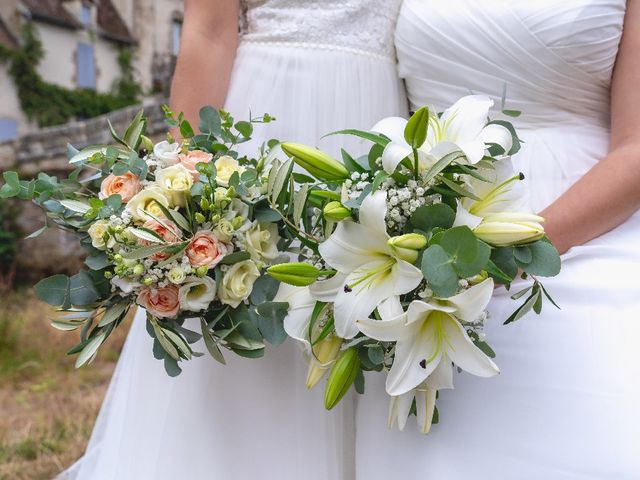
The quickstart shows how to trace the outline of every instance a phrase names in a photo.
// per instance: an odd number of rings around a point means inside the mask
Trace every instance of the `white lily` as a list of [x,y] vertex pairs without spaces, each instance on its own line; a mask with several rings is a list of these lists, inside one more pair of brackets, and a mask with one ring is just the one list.
[[332,333],[312,347],[310,340],[310,334],[316,339],[321,330],[323,315],[319,315],[319,320],[314,327],[314,331],[310,333],[310,320],[317,300],[310,293],[309,287],[296,287],[282,282],[274,299],[277,302],[289,302],[288,312],[284,320],[284,330],[292,338],[301,342],[305,356],[309,363],[309,368],[307,378],[307,388],[313,388],[329,369],[338,355],[343,341]]
[[388,423],[388,428],[392,428],[395,424],[401,432],[406,424],[414,399],[416,403],[416,419],[419,427],[423,434],[427,434],[430,430],[434,413],[437,390],[431,389],[424,383],[413,389],[401,395],[391,397],[389,406]]
[[478,172],[490,181],[486,182],[472,177],[467,182],[470,190],[476,195],[477,199],[465,197],[458,201],[458,206],[454,226],[465,225],[472,229],[478,238],[494,246],[503,246],[538,240],[544,236],[544,229],[542,225],[544,218],[526,211],[524,189],[518,187],[519,182],[523,178],[518,174],[514,174],[510,158],[508,157],[494,163],[494,169],[483,169]]
[[483,219],[488,216],[508,211],[521,211],[525,209],[525,190],[520,187],[521,175],[514,172],[511,157],[506,157],[494,163],[494,168],[481,169],[477,172],[489,181],[484,181],[470,176],[466,183],[469,189],[478,199],[464,197],[459,201],[454,226],[465,225],[473,229],[478,226]]
[[290,337],[302,342],[310,347],[308,337],[309,323],[316,301],[311,294],[308,287],[299,287],[287,284],[282,282],[273,300],[275,302],[287,302],[289,306],[287,314],[284,320],[284,330]]
[[381,341],[396,342],[394,361],[387,378],[386,389],[390,395],[397,396],[408,392],[427,380],[429,388],[436,390],[452,387],[452,362],[462,369],[472,374],[483,377],[490,377],[499,373],[499,369],[472,341],[458,319],[469,322],[475,321],[485,309],[493,293],[493,280],[489,278],[459,294],[446,299],[438,299],[430,303],[415,300],[410,304],[407,311],[394,318],[384,321],[369,319],[358,320],[357,325],[361,332],[370,337]]
[[[489,97],[478,95],[470,95],[462,98],[449,108],[439,118],[431,109],[426,141],[418,150],[420,167],[424,169],[451,152],[461,149],[470,164],[475,164],[483,158],[487,144],[499,144],[507,153],[512,147],[512,136],[508,129],[500,125],[495,124],[487,125],[488,113],[494,103]],[[406,141],[404,137],[404,130],[407,124],[407,120],[399,117],[390,117],[380,121],[371,130],[385,135],[392,141],[385,148],[382,157],[382,163],[385,170],[389,174],[393,173],[402,160],[412,154],[412,148]]]
[[311,290],[318,300],[334,301],[334,314],[337,336],[348,339],[354,337],[358,332],[356,320],[370,315],[380,302],[392,296],[407,293],[418,286],[423,277],[419,269],[408,262],[397,257],[388,243],[390,237],[386,230],[386,192],[378,192],[363,199],[359,212],[359,223],[348,221],[341,221],[332,235],[319,246],[320,253],[327,264],[337,270],[338,274],[332,278],[314,285]]

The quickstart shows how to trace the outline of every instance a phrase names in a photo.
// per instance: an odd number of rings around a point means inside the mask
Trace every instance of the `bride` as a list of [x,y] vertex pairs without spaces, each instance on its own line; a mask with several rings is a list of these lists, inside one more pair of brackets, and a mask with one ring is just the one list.
[[545,283],[562,310],[547,306],[540,317],[531,316],[508,326],[500,325],[514,307],[504,288],[492,303],[492,319],[487,327],[487,336],[496,351],[502,374],[489,381],[468,375],[457,375],[455,396],[442,391],[438,401],[441,422],[425,438],[416,431],[388,432],[375,419],[387,414],[383,387],[375,377],[367,381],[368,394],[358,399],[356,467],[357,479],[537,480],[602,479],[630,480],[640,478],[640,416],[638,412],[640,353],[640,211],[640,90],[637,83],[640,78],[640,0],[448,0],[404,0],[395,35],[400,70],[413,108],[431,102],[442,109],[470,91],[494,96],[497,108],[506,83],[508,108],[524,112],[513,121],[525,143],[514,160],[527,179],[531,207],[545,216],[548,235],[564,254],[563,272]]
[[[228,357],[228,365],[223,367],[208,357],[192,359],[178,378],[167,377],[162,364],[151,356],[152,342],[145,329],[144,311],[135,318],[85,455],[69,470],[60,479],[101,480],[224,479],[270,478],[320,480],[353,479],[353,411],[347,407],[329,414],[323,409],[320,389],[309,393],[305,388],[306,368],[301,369],[300,353],[292,341],[269,352],[260,361]],[[252,148],[271,138],[288,139],[319,145],[339,156],[336,139],[319,140],[322,135],[346,127],[367,129],[382,117],[406,114],[406,102],[396,70],[392,35],[401,0],[242,0],[186,0],[182,43],[172,91],[171,106],[197,125],[198,109],[206,104],[223,107],[239,119],[268,112],[278,120],[255,130]],[[242,30],[238,41],[238,17],[242,17]]]

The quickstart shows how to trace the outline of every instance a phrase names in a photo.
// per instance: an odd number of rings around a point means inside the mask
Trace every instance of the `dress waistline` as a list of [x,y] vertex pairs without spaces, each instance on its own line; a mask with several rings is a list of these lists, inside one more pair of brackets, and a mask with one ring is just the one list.
[[241,39],[241,44],[261,45],[274,47],[287,48],[296,48],[310,50],[336,51],[361,56],[367,57],[395,64],[396,60],[394,56],[386,55],[363,49],[335,44],[292,41],[288,41],[261,39],[255,39],[244,35]]

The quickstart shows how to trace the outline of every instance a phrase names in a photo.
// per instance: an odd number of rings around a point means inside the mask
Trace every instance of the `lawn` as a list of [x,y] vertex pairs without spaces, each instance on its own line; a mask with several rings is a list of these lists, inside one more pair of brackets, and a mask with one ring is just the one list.
[[37,300],[29,289],[24,288],[0,298],[0,480],[50,480],[82,454],[90,436],[93,424],[126,335],[126,328],[120,328],[103,348],[94,363],[79,370],[74,369],[74,357],[66,356],[66,351],[77,342],[78,332],[59,332],[50,326],[48,320],[53,314],[50,308]]

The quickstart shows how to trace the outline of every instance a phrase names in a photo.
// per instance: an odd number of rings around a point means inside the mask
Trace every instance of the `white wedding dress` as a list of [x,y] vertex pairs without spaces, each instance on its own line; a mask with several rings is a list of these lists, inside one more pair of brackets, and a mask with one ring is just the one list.
[[[405,480],[640,480],[640,282],[640,212],[614,230],[566,253],[561,274],[544,282],[562,309],[546,304],[541,316],[529,315],[512,325],[501,324],[517,305],[502,288],[491,305],[491,316],[486,332],[502,374],[490,380],[465,374],[455,375],[455,391],[442,391],[437,403],[440,421],[425,437],[412,424],[404,432],[386,431],[387,402],[381,375],[368,376],[366,395],[358,398],[356,471],[358,480],[400,479]],[[470,92],[492,95],[499,109],[503,86],[507,84],[507,108],[524,112],[513,121],[525,143],[514,161],[527,178],[531,207],[537,212],[549,204],[607,154],[609,138],[610,86],[625,14],[625,0],[405,0],[398,20],[396,46],[401,76],[405,78],[410,102],[414,108],[429,103],[443,109]]]
[[[350,480],[354,478],[353,400],[329,413],[323,409],[321,387],[309,393],[305,387],[306,365],[295,341],[267,351],[264,359],[252,360],[226,355],[228,366],[222,366],[207,355],[184,364],[181,376],[168,378],[161,363],[152,357],[152,341],[146,331],[144,314],[136,315],[85,455],[68,471],[60,475],[60,479],[95,480],[231,480],[260,479]],[[401,0],[248,0],[243,3],[243,31],[225,108],[238,119],[267,112],[278,118],[275,123],[257,127],[248,150],[271,138],[315,144],[339,156],[338,144],[359,146],[338,136],[320,140],[324,134],[346,127],[367,129],[384,116],[407,114],[406,100],[396,70],[393,33]],[[207,61],[207,51],[202,50],[202,62]],[[199,351],[206,352],[204,345],[199,345]]]

